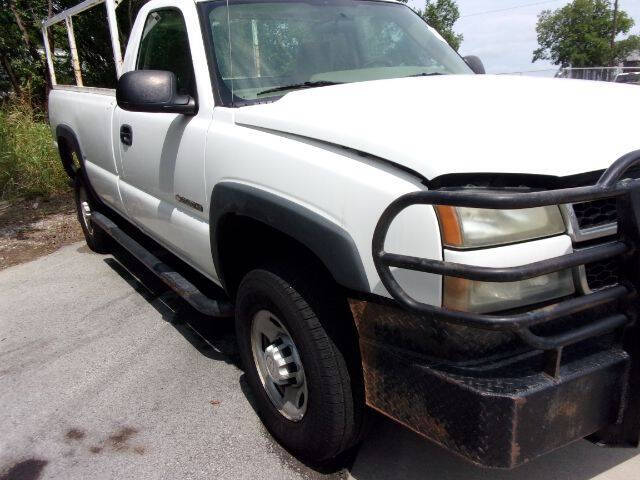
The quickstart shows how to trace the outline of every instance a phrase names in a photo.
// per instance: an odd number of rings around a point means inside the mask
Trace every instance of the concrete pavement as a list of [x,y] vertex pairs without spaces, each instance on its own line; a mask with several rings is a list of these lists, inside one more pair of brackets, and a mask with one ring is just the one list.
[[75,244],[41,259],[0,272],[0,479],[207,479],[211,478],[250,479],[343,479],[512,480],[631,480],[640,479],[640,456],[637,451],[600,449],[583,440],[511,472],[481,470],[469,465],[382,417],[348,469],[336,473],[320,474],[298,462],[272,440],[257,419],[241,370],[237,366],[232,324],[173,312],[180,302],[122,253],[115,257],[94,255],[82,244]]

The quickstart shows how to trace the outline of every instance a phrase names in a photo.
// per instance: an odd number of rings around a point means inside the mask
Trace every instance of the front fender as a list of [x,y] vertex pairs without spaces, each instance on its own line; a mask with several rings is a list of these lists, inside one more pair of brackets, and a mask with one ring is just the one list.
[[210,224],[214,233],[211,237],[211,247],[216,271],[221,272],[218,232],[221,219],[229,214],[245,216],[261,222],[294,239],[305,246],[319,258],[330,272],[337,283],[351,290],[369,293],[370,289],[365,270],[354,240],[344,229],[316,213],[300,205],[276,195],[254,187],[231,182],[224,182],[215,186],[212,196],[212,205],[210,211]]

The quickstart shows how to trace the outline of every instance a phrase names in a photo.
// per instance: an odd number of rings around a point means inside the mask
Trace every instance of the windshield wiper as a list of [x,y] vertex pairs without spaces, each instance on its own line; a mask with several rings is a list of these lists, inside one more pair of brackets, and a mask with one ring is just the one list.
[[270,93],[273,93],[290,90],[302,89],[318,87],[336,85],[342,84],[344,82],[320,81],[308,81],[303,83],[289,85],[277,87],[259,92],[257,95],[258,96]]
[[445,74],[437,72],[432,72],[434,73],[421,73],[413,75],[411,75],[408,77],[407,78],[415,77],[428,76],[436,76],[445,75]]

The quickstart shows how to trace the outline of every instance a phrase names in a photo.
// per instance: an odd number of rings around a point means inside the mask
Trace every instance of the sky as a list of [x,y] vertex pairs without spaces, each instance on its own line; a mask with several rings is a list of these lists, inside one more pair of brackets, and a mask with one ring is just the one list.
[[[480,57],[489,73],[505,73],[538,70],[549,70],[540,72],[532,72],[533,75],[552,76],[558,68],[547,62],[539,61],[531,64],[533,52],[537,47],[537,39],[535,30],[538,14],[545,9],[556,9],[568,4],[569,0],[457,0],[461,16],[455,26],[455,31],[464,35],[464,40],[460,50],[461,55],[476,55]],[[620,8],[628,13],[636,22],[632,32],[640,35],[640,0],[619,0]],[[409,4],[417,8],[423,8],[424,0],[409,0]]]

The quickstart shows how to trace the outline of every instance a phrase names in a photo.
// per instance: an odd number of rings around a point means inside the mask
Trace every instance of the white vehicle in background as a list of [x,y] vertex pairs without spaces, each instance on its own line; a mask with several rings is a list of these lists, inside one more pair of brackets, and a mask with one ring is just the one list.
[[[484,75],[478,58],[463,59],[410,8],[394,2],[367,0],[259,0],[199,1],[151,0],[139,12],[123,59],[120,53],[113,0],[105,0],[119,81],[116,91],[84,87],[70,18],[103,1],[91,0],[44,22],[45,46],[49,26],[66,20],[77,86],[56,85],[49,96],[50,123],[65,167],[75,183],[79,218],[91,249],[106,253],[115,239],[199,310],[215,318],[235,316],[239,349],[260,416],[271,433],[293,453],[312,463],[328,462],[358,444],[363,434],[368,405],[471,461],[488,467],[511,468],[586,435],[608,445],[637,445],[640,431],[638,367],[637,296],[640,138],[634,116],[640,109],[640,97],[632,87],[576,81]],[[629,122],[592,122],[594,114],[607,115],[613,105],[624,105]],[[551,115],[561,104],[563,116]]]
[[636,72],[628,72],[622,73],[616,76],[615,83],[622,83],[629,84],[640,85],[640,71]]

